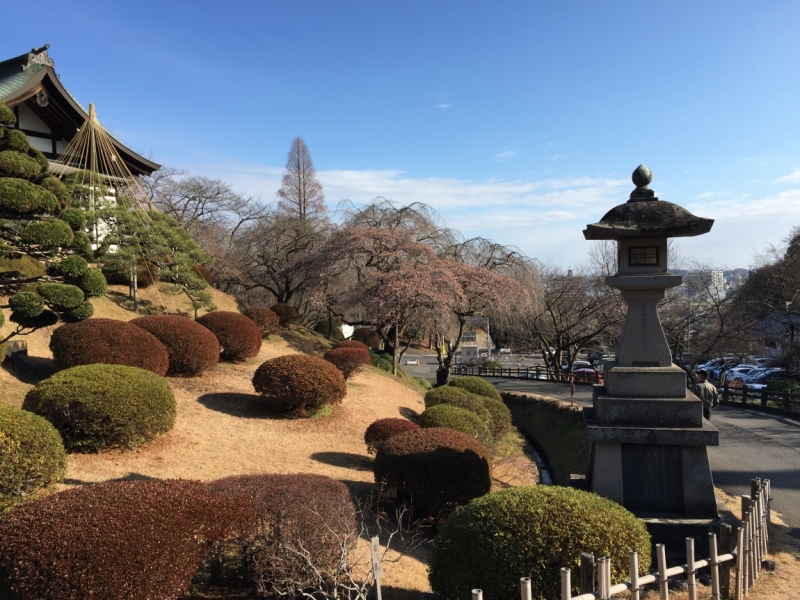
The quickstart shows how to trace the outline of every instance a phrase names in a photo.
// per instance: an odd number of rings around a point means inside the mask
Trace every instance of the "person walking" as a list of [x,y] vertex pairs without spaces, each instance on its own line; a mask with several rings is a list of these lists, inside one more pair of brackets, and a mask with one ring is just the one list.
[[708,380],[709,373],[706,369],[702,369],[697,372],[697,382],[691,386],[692,392],[703,401],[703,414],[705,418],[710,420],[711,408],[719,404],[719,394],[717,388],[712,384]]

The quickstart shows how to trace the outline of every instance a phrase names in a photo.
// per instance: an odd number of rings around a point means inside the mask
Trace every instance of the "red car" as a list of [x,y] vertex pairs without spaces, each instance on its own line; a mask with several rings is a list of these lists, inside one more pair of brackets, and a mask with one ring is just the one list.
[[604,384],[602,374],[592,368],[578,368],[573,373],[573,379],[575,383],[596,384]]

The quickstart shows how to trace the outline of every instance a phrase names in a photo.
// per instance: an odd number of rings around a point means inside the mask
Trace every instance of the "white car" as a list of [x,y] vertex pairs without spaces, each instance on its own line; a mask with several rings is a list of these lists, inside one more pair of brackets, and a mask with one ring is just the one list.
[[421,363],[419,359],[406,359],[405,364],[408,365],[413,365],[420,366]]
[[741,387],[743,380],[743,376],[747,375],[749,372],[759,368],[758,366],[742,364],[724,371],[725,382],[734,387]]

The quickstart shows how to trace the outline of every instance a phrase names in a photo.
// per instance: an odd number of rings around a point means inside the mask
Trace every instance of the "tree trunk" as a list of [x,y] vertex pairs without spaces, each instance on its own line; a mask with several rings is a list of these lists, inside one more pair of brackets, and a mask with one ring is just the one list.
[[448,384],[450,375],[450,371],[449,364],[444,365],[440,365],[437,370],[436,373],[437,386],[442,386]]
[[397,376],[397,357],[398,335],[398,328],[396,322],[393,326],[393,338],[394,336],[392,351],[392,355],[393,359],[392,364],[392,374]]
[[134,304],[134,310],[135,314],[138,314],[139,307],[138,290],[138,284],[137,265],[134,263],[132,270],[131,285]]

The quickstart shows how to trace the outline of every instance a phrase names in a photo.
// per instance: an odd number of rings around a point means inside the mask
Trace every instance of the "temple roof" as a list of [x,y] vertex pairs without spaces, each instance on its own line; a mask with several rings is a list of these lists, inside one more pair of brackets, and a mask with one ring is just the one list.
[[583,233],[586,240],[610,240],[629,237],[686,237],[700,235],[709,232],[715,220],[696,216],[680,206],[669,202],[659,200],[648,186],[652,179],[652,174],[646,166],[640,165],[634,172],[632,178],[636,188],[631,194],[628,201],[609,210],[598,223],[588,225]]
[[[48,45],[41,48],[36,48],[25,54],[0,62],[0,100],[12,108],[24,103],[60,138],[70,141],[80,127],[89,117],[88,113],[64,87],[55,71],[54,64],[47,54]],[[113,143],[133,174],[149,174],[160,168],[159,164],[149,160],[127,147],[112,136]]]

